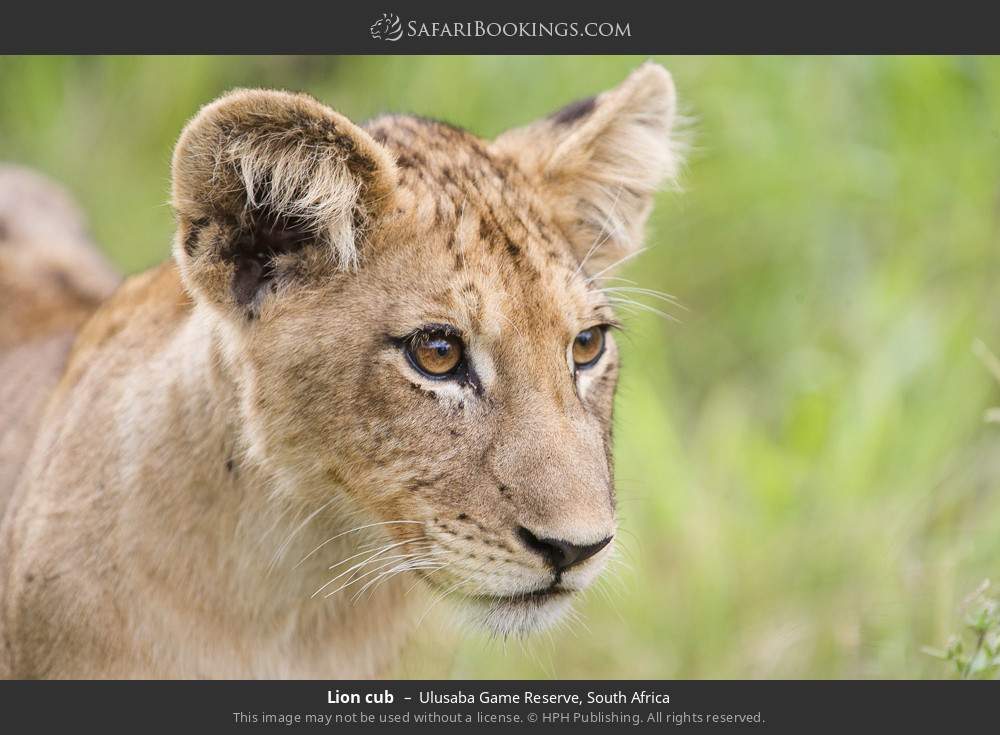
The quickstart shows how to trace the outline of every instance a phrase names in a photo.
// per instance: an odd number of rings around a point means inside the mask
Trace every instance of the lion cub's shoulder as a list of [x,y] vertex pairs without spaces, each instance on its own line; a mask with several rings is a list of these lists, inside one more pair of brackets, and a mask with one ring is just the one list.
[[192,303],[181,283],[177,267],[173,259],[127,279],[111,298],[104,302],[82,328],[71,352],[65,373],[56,391],[57,396],[75,385],[83,371],[96,363],[116,362],[135,358],[155,350],[170,338],[191,311]]

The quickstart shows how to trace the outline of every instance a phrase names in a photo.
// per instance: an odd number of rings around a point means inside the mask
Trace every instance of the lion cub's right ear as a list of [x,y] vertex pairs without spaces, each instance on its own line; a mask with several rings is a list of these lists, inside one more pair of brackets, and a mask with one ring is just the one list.
[[179,138],[173,157],[172,203],[179,223],[174,250],[186,287],[198,298],[255,317],[269,294],[282,292],[284,286],[318,268],[351,268],[356,264],[365,230],[387,205],[396,184],[396,169],[391,153],[346,118],[306,95],[264,90],[240,90],[228,94],[203,108],[188,124]]

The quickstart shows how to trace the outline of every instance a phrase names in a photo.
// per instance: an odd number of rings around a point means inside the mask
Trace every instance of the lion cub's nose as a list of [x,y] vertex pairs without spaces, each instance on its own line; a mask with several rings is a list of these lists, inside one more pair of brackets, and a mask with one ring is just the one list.
[[542,555],[554,569],[561,572],[586,560],[595,554],[611,542],[611,536],[592,544],[580,545],[557,539],[540,538],[523,526],[518,526],[517,535],[528,548]]

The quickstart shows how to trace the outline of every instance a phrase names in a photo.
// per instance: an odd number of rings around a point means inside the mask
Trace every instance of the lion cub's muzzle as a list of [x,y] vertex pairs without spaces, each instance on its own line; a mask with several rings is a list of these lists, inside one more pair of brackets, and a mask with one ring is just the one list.
[[552,533],[564,524],[540,524],[535,529],[521,524],[517,518],[474,519],[463,513],[448,519],[439,517],[427,525],[425,538],[433,544],[440,568],[424,576],[436,587],[454,595],[463,603],[460,607],[476,624],[500,635],[523,634],[550,627],[566,612],[577,593],[587,588],[602,571],[610,554],[615,528],[611,508],[601,516],[563,529],[566,533]]

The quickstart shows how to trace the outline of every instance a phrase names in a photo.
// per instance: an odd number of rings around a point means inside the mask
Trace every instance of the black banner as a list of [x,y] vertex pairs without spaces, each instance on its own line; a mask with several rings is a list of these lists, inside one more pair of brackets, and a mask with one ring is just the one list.
[[431,729],[437,732],[467,732],[469,727],[514,728],[510,731],[569,732],[627,728],[657,732],[674,727],[695,730],[754,730],[766,732],[900,732],[915,728],[922,732],[951,731],[995,720],[1000,682],[815,682],[582,681],[558,682],[468,681],[342,681],[338,682],[7,682],[0,684],[0,722],[5,728],[18,723],[33,723],[47,731],[68,732],[85,726],[100,732],[193,732],[232,733],[366,729],[377,731]]
[[193,7],[178,3],[157,3],[110,9],[96,4],[69,4],[56,10],[44,4],[22,4],[9,8],[0,26],[0,53],[249,53],[480,54],[843,53],[987,53],[1000,51],[1000,39],[989,3],[932,5],[773,3],[718,1],[679,3],[627,0],[610,3],[541,4],[520,1],[497,5],[438,0],[419,2],[342,3],[331,0],[290,0],[281,4],[247,1],[202,3]]

